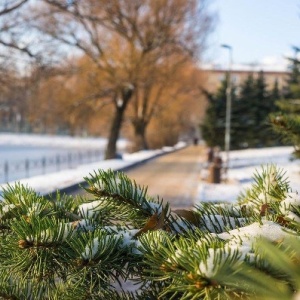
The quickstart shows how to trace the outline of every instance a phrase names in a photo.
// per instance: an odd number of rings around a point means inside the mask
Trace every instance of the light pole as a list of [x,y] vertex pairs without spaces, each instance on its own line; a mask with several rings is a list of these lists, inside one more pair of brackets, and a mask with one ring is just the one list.
[[222,44],[221,47],[228,49],[229,53],[229,57],[228,74],[227,80],[226,99],[226,109],[225,130],[225,142],[226,162],[226,167],[225,165],[226,174],[229,167],[230,157],[229,152],[230,154],[230,142],[231,132],[230,134],[231,128],[231,107],[232,103],[231,94],[232,85],[231,78],[232,58],[232,48],[231,46],[226,44]]

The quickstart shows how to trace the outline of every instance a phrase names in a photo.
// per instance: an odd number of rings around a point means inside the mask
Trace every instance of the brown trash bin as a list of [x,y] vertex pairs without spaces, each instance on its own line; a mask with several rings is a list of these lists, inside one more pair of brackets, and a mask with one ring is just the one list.
[[208,163],[212,163],[214,159],[214,151],[212,147],[211,146],[208,150],[207,155],[207,159]]
[[208,182],[211,183],[221,183],[221,177],[222,161],[221,157],[215,157],[213,162],[211,163],[209,167]]

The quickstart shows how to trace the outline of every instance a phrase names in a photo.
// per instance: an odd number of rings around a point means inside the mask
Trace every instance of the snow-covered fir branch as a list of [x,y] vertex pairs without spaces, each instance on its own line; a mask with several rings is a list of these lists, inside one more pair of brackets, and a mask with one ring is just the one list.
[[[193,210],[171,210],[169,205],[148,196],[147,189],[139,186],[122,173],[98,171],[86,180],[90,185],[87,189],[94,197],[75,198],[58,195],[56,199],[48,199],[37,194],[29,188],[19,185],[11,186],[3,193],[4,199],[0,206],[0,229],[2,233],[0,237],[0,289],[4,293],[2,297],[14,297],[23,299],[55,299],[64,295],[76,299],[110,296],[114,299],[140,299],[145,296],[166,299],[210,299],[216,297],[222,299],[230,299],[235,295],[244,298],[278,299],[278,297],[289,297],[300,290],[293,276],[298,277],[297,269],[288,271],[281,263],[277,264],[272,261],[272,253],[277,253],[285,263],[293,265],[299,263],[300,198],[297,193],[291,191],[281,171],[274,166],[269,166],[260,173],[255,174],[255,182],[251,188],[241,195],[236,203],[205,203],[195,206]],[[138,283],[138,289],[130,293],[122,288],[121,281],[126,283],[129,280]],[[276,294],[265,284],[278,286],[280,291]]]

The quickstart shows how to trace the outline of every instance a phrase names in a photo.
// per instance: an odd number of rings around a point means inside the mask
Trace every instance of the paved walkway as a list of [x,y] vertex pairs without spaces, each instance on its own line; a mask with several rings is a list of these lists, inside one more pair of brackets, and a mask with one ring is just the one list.
[[139,185],[148,186],[148,194],[154,197],[158,196],[165,201],[169,202],[172,208],[188,208],[193,206],[200,178],[200,172],[202,164],[206,159],[205,150],[204,146],[195,146],[193,145],[188,147],[152,160],[144,164],[125,172],[130,178],[135,180]]

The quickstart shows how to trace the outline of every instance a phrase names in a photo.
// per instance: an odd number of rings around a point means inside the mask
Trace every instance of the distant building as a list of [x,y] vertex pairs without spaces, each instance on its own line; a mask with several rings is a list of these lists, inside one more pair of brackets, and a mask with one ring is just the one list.
[[[219,88],[220,84],[225,78],[227,70],[221,69],[202,69],[203,74],[203,78],[206,84],[206,89],[211,92],[215,91]],[[283,71],[263,71],[268,88],[272,89],[276,80],[277,80],[279,88],[280,89],[285,86],[288,76],[289,72]],[[260,71],[255,70],[242,70],[234,69],[230,71],[233,84],[237,86],[241,85],[247,78],[251,73],[255,79],[257,77]]]

